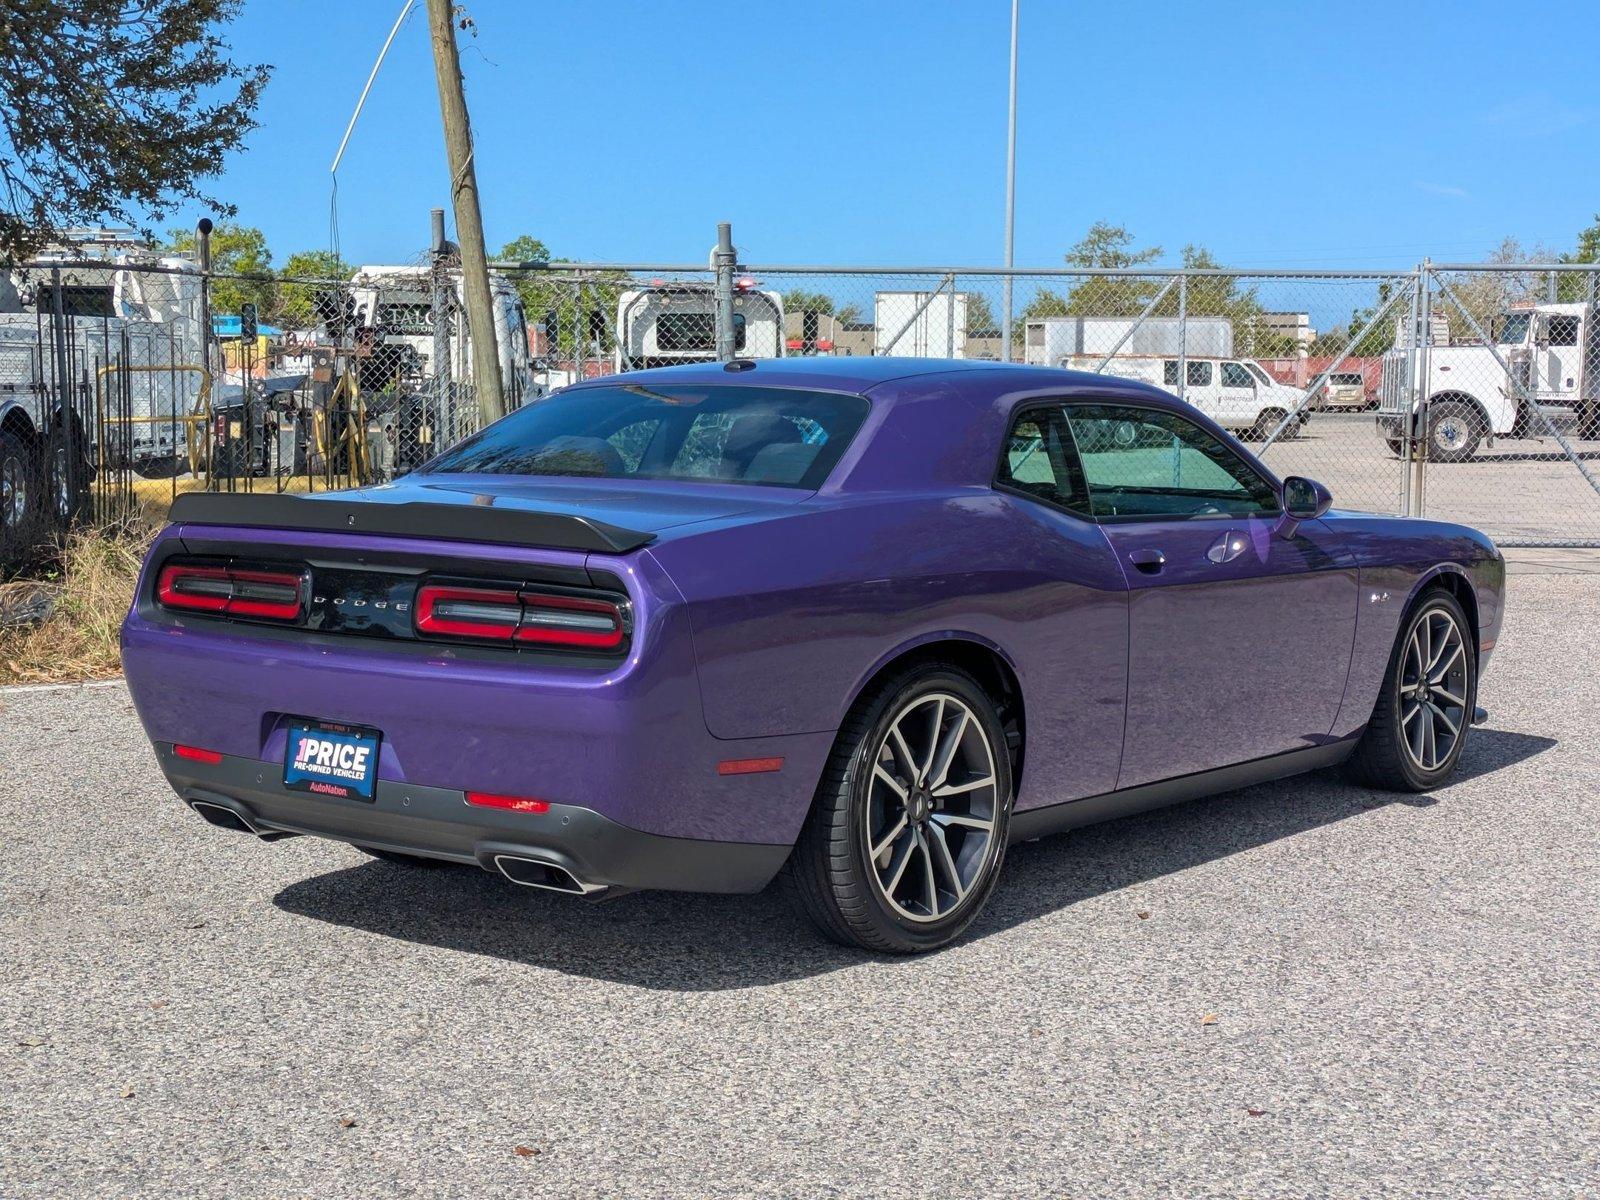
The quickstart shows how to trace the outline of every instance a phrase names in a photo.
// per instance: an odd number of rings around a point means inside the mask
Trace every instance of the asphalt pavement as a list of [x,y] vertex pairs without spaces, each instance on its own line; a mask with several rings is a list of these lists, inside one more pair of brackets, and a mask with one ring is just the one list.
[[309,837],[268,845],[203,825],[165,788],[122,687],[0,692],[0,1197],[780,1196],[1591,1197],[1600,1192],[1600,764],[1600,589],[1591,575],[1515,574],[1505,635],[1480,694],[1492,720],[1473,734],[1455,782],[1429,796],[1377,795],[1325,774],[1269,785],[1014,848],[993,904],[962,943],[933,957],[887,960],[823,945],[771,894],[740,899],[638,893],[600,906],[519,889],[471,868],[405,869]]

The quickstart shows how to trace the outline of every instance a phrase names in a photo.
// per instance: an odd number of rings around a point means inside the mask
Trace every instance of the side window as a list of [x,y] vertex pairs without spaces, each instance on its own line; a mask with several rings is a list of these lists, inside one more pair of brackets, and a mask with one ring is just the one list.
[[1579,320],[1576,316],[1566,315],[1556,315],[1549,318],[1548,326],[1549,344],[1553,346],[1565,347],[1576,346],[1578,342]]
[[1245,366],[1236,362],[1223,362],[1221,366],[1221,383],[1223,387],[1234,388],[1254,388],[1255,380]]
[[1213,364],[1209,361],[1187,361],[1187,382],[1189,386],[1209,386],[1212,381],[1213,372],[1212,368]]
[[1089,516],[1089,500],[1081,466],[1062,409],[1052,408],[1028,410],[1017,417],[1007,438],[1004,454],[997,475],[997,484]]
[[1179,381],[1179,364],[1177,360],[1168,359],[1164,363],[1164,385],[1170,388],[1177,388]]
[[1095,517],[1104,519],[1238,517],[1277,514],[1280,505],[1275,489],[1229,447],[1193,422],[1170,412],[1132,407],[1099,405],[1067,407],[1066,412],[1081,459]]

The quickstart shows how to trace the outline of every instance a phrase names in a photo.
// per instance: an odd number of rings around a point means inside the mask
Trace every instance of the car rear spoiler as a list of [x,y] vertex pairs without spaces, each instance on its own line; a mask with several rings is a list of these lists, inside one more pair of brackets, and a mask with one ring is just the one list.
[[175,524],[211,525],[459,540],[504,545],[617,554],[633,551],[655,540],[655,533],[628,529],[583,516],[532,511],[481,504],[393,503],[305,498],[288,494],[269,494],[190,492],[176,496],[168,519]]

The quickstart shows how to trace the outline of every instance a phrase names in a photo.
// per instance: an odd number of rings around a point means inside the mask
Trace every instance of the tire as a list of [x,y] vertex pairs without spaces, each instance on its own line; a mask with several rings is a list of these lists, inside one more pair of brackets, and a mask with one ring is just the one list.
[[[1454,770],[1467,740],[1476,703],[1477,652],[1470,625],[1459,602],[1447,591],[1432,589],[1423,593],[1401,626],[1371,719],[1345,769],[1353,781],[1382,791],[1424,792],[1444,782]],[[1416,699],[1417,630],[1426,622],[1428,627],[1427,645],[1444,661],[1435,670],[1442,682],[1431,682],[1423,691],[1421,704]],[[1445,753],[1439,754],[1438,737],[1452,721],[1456,728]],[[1450,665],[1458,661],[1445,630],[1447,621],[1459,640],[1459,671]],[[1430,747],[1422,722],[1426,722],[1436,736]],[[1444,725],[1428,709],[1435,708],[1444,715]]]
[[1576,431],[1579,437],[1587,439],[1600,438],[1600,402],[1589,402],[1578,407],[1577,414]]
[[[1259,413],[1250,431],[1250,440],[1257,441],[1265,441],[1284,419],[1288,415],[1285,411],[1277,409],[1267,409]],[[1298,429],[1293,427],[1285,431],[1287,436],[1292,438]]]
[[30,540],[36,527],[41,503],[41,473],[29,441],[12,432],[0,433],[0,545],[12,551],[19,550]]
[[1428,421],[1428,448],[1431,461],[1446,463],[1462,462],[1471,458],[1485,431],[1485,422],[1476,407],[1459,401],[1445,400],[1430,406]]
[[391,864],[400,866],[429,868],[450,865],[443,860],[357,845],[355,848],[372,857]]
[[[826,767],[811,810],[782,877],[791,902],[827,938],[843,945],[899,954],[923,952],[945,946],[966,931],[993,892],[1004,859],[1012,800],[1012,780],[1006,740],[994,702],[967,672],[937,663],[924,663],[893,676],[861,699],[845,722]],[[922,761],[922,778],[914,780],[905,752]],[[873,857],[869,838],[883,850]],[[952,791],[940,795],[940,777]],[[988,786],[971,786],[988,777]]]
[[164,480],[174,478],[188,469],[186,458],[176,455],[160,455],[147,458],[134,464],[134,471],[140,478],[148,480]]
[[51,517],[61,528],[65,528],[91,508],[94,471],[84,451],[82,434],[70,440],[63,428],[57,427],[52,433],[48,450]]
[[1392,439],[1386,439],[1386,443],[1391,453],[1397,457],[1402,455],[1404,447],[1402,440],[1390,438]]

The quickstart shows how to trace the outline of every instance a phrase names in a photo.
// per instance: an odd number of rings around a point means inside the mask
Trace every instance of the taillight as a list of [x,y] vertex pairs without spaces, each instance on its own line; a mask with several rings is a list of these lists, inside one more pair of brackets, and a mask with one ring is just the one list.
[[157,597],[164,606],[175,609],[281,621],[294,621],[301,615],[304,599],[303,576],[296,573],[204,565],[172,563],[162,567],[157,584]]
[[617,602],[597,597],[575,596],[540,591],[427,583],[418,590],[415,609],[418,634],[475,640],[527,643],[577,649],[612,650],[619,648],[626,637],[623,610]]

